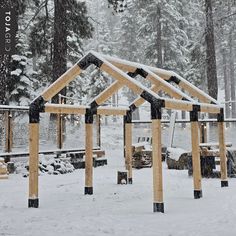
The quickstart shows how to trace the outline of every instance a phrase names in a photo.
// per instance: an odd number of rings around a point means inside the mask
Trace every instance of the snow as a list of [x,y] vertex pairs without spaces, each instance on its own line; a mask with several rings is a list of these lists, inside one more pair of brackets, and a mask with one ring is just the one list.
[[165,214],[152,212],[152,169],[133,170],[133,185],[116,185],[117,171],[124,171],[124,165],[122,143],[122,129],[118,126],[108,127],[102,129],[103,146],[106,150],[106,156],[108,160],[108,166],[94,168],[94,195],[88,196],[83,194],[84,188],[84,170],[78,170],[65,175],[40,175],[39,180],[39,187],[40,209],[27,209],[28,179],[18,174],[10,175],[8,180],[0,180],[0,235],[37,236],[46,235],[53,236],[63,235],[88,236],[119,235],[132,236],[154,235],[171,236],[197,236],[234,235],[236,231],[235,219],[236,213],[236,179],[229,179],[229,188],[221,188],[219,179],[202,179],[203,199],[193,199],[193,180],[188,175],[186,170],[168,170],[165,164],[163,164],[164,194]]
[[181,155],[188,152],[188,151],[185,150],[181,148],[174,148],[168,147],[167,150],[169,153],[170,160],[171,159],[178,161]]
[[13,71],[11,71],[11,75],[20,76],[22,72],[22,70],[21,69],[17,69]]
[[[218,104],[218,102],[207,94],[189,82],[182,77],[180,76],[176,73],[175,72],[162,69],[148,66],[138,63],[132,62],[125,60],[109,56],[100,54],[100,56],[106,59],[111,62],[120,63],[132,66],[133,67],[141,67],[143,66],[147,68],[153,72],[164,74],[170,76],[175,76],[180,80],[182,81],[191,88],[195,90],[200,94],[205,97],[217,104]],[[94,53],[93,50],[92,53]]]

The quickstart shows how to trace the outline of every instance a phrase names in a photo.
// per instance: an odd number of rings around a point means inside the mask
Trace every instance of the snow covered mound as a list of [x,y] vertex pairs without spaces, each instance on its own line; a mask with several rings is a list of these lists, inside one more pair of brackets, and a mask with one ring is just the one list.
[[[49,174],[53,174],[56,175],[70,173],[74,171],[75,169],[71,163],[70,162],[68,158],[55,158],[55,156],[51,155],[40,155],[39,158],[39,173],[41,174],[45,174],[45,173]],[[23,176],[26,177],[28,176],[28,172],[22,171],[23,173]],[[28,163],[25,167],[27,171],[29,170],[29,166]],[[22,172],[21,171],[17,171],[20,172]]]
[[180,169],[180,170],[184,169],[188,169],[188,156],[189,152],[181,148],[170,148],[170,146],[167,150],[166,160],[168,168],[169,169]]

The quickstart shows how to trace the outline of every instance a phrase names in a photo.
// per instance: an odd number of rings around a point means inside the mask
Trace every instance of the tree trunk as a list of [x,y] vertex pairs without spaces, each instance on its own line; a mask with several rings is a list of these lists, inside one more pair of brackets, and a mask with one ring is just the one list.
[[[54,30],[53,51],[53,81],[57,80],[62,74],[66,72],[67,68],[67,21],[66,16],[67,6],[66,1],[60,0],[54,0],[54,4],[55,8],[54,13]],[[53,103],[58,103],[58,96],[54,96],[52,100]],[[59,92],[64,95],[66,95],[66,88]]]
[[217,99],[218,91],[217,75],[216,62],[215,52],[214,33],[214,27],[212,9],[212,1],[210,0],[205,0],[205,4],[206,22],[206,37],[205,35],[206,43],[206,59],[207,77],[208,91],[209,95],[216,99]]
[[229,118],[230,116],[230,105],[229,101],[230,99],[230,85],[227,72],[227,66],[226,53],[225,49],[222,50],[223,64],[223,72],[224,82],[225,98],[225,110],[226,118]]
[[158,58],[157,67],[160,67],[161,68],[163,64],[162,49],[162,32],[161,15],[161,8],[159,4],[157,6],[156,24],[157,40],[156,38],[157,42],[157,53]]
[[232,112],[232,118],[236,118],[236,103],[235,88],[235,79],[234,64],[234,60],[233,43],[233,28],[230,32],[229,39],[229,52],[230,68],[230,74],[231,90],[231,101],[233,101],[231,106]]
[[7,86],[10,74],[10,55],[0,55],[0,103],[1,105],[8,104],[7,93]]

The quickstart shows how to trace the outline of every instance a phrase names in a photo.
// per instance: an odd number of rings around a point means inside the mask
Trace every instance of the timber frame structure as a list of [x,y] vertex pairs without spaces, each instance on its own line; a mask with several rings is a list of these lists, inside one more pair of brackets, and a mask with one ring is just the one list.
[[[145,101],[149,102],[151,106],[152,136],[153,182],[153,212],[164,212],[161,147],[161,120],[163,108],[188,111],[190,113],[192,148],[193,176],[194,194],[194,199],[202,198],[201,172],[200,161],[199,138],[199,129],[198,122],[199,112],[213,113],[217,115],[219,135],[220,162],[221,170],[221,186],[224,187],[228,186],[226,162],[225,134],[224,123],[224,109],[218,105],[217,101],[175,73],[173,72],[123,60],[108,56],[99,54],[97,52],[91,51],[81,59],[72,67],[50,86],[30,104],[29,115],[29,150],[30,154],[29,165],[29,192],[28,207],[38,208],[39,204],[38,189],[38,163],[39,131],[40,113],[44,112],[62,114],[78,114],[85,115],[85,185],[84,194],[93,194],[93,129],[94,115],[120,115],[124,117],[125,155],[125,161],[128,172],[128,182],[132,185],[132,114],[136,108],[142,105]],[[93,99],[91,103],[86,106],[81,106],[61,104],[52,104],[48,102],[77,76],[78,76],[91,65],[94,65],[102,71],[105,72],[116,80],[110,86]],[[101,105],[123,86],[126,86],[133,91],[137,95],[137,99],[127,108],[121,107],[109,108]],[[137,75],[141,76],[152,83],[151,90],[134,79]],[[172,98],[161,97],[156,93],[161,90]]]

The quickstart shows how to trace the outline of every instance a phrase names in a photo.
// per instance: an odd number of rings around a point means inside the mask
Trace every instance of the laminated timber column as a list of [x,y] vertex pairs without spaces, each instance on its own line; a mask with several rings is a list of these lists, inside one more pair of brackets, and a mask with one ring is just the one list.
[[125,162],[126,168],[128,171],[128,183],[131,184],[133,183],[132,172],[132,112],[128,110],[126,116],[124,116],[124,132],[125,150]]
[[201,198],[202,196],[201,177],[201,172],[200,157],[199,138],[199,132],[198,115],[198,111],[200,111],[200,107],[197,105],[193,105],[193,109],[190,113],[191,130],[192,150],[192,163],[193,173],[194,193],[194,198],[197,199]]
[[228,187],[227,172],[227,161],[226,154],[225,137],[225,132],[224,115],[224,111],[222,107],[220,112],[217,117],[218,124],[219,142],[220,161],[221,182],[221,187]]
[[100,147],[101,147],[101,116],[100,115],[96,115],[96,131],[97,135],[96,133],[97,146]]
[[39,140],[39,125],[40,117],[39,119],[40,112],[44,112],[44,100],[41,96],[31,103],[29,110],[29,192],[28,207],[31,208],[39,208],[38,187],[38,162]]
[[152,155],[153,175],[153,211],[156,212],[160,212],[164,213],[163,190],[163,186],[162,167],[162,153],[161,148],[162,150],[161,133],[161,107],[156,106],[153,102],[151,105],[152,131]]
[[87,109],[86,111],[85,118],[85,130],[86,134],[85,139],[85,187],[84,194],[87,195],[92,195],[93,193],[93,113],[91,109]]

